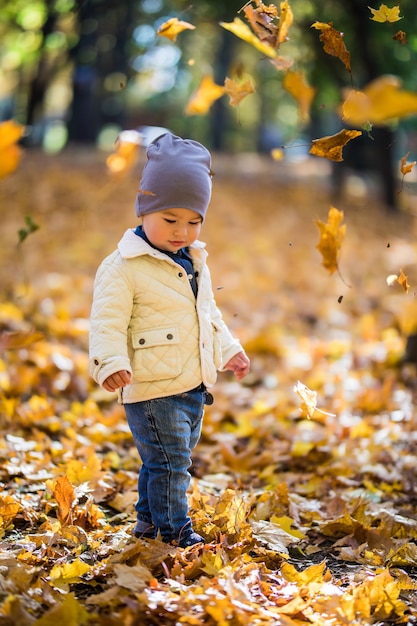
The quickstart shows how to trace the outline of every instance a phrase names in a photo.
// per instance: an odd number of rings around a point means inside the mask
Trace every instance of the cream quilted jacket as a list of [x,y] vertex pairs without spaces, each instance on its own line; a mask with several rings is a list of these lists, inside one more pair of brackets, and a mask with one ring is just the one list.
[[167,255],[152,247],[132,230],[127,230],[115,250],[103,261],[98,270],[95,282],[90,331],[90,374],[100,386],[109,375],[124,369],[132,373],[132,383],[119,391],[119,402],[131,403],[180,393],[194,388],[202,382],[209,387],[215,383],[217,374],[232,357],[242,350],[240,343],[233,338],[223,320],[214,300],[209,271],[206,264],[207,254],[204,243],[197,241],[189,248],[199,286],[196,300],[185,271]]

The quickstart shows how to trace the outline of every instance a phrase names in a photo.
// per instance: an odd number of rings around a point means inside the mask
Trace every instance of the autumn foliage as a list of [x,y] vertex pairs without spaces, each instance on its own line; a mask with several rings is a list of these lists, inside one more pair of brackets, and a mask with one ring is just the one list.
[[[143,157],[140,135],[121,134],[112,155],[69,153],[52,158],[28,151],[22,159],[18,142],[23,130],[14,124],[0,125],[0,217],[2,221],[0,331],[0,588],[0,623],[6,626],[153,625],[217,626],[259,624],[263,626],[413,624],[417,619],[417,524],[415,408],[417,356],[407,350],[407,338],[416,334],[414,193],[404,182],[401,190],[412,210],[395,218],[365,197],[351,196],[347,212],[332,206],[321,166],[328,160],[340,161],[344,145],[378,122],[414,112],[415,96],[402,90],[398,81],[384,77],[361,91],[349,91],[342,113],[362,126],[313,141],[304,167],[266,159],[213,156],[215,179],[213,202],[202,234],[209,247],[215,295],[232,330],[238,335],[252,359],[252,372],[241,386],[222,373],[214,391],[215,403],[206,408],[202,438],[194,454],[190,510],[195,528],[208,544],[181,550],[158,541],[132,538],[139,461],[122,409],[111,395],[95,387],[87,373],[87,336],[93,277],[99,261],[114,248],[124,228],[132,226],[133,200],[137,191],[137,168]],[[246,4],[243,16],[224,26],[261,52],[283,72],[288,91],[299,101],[301,119],[307,120],[314,90],[281,54],[295,18],[288,2],[268,6],[260,2]],[[204,114],[216,99],[227,95],[233,107],[257,88],[255,78],[216,85],[208,75],[188,104],[188,114]],[[334,26],[320,24],[321,41],[339,55],[348,71],[346,47]],[[172,18],[158,33],[172,40],[193,26]],[[400,20],[399,11],[383,5],[369,15],[382,25]],[[411,174],[415,162],[401,158],[401,177]]]

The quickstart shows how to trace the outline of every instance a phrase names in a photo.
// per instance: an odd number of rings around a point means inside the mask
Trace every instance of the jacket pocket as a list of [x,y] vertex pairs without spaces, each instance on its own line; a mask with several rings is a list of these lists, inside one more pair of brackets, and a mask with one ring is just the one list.
[[168,326],[141,330],[132,333],[131,338],[132,346],[134,351],[133,358],[133,363],[134,377],[140,381],[152,381],[168,379],[177,377],[181,372],[181,360],[179,344],[179,332],[177,326]]

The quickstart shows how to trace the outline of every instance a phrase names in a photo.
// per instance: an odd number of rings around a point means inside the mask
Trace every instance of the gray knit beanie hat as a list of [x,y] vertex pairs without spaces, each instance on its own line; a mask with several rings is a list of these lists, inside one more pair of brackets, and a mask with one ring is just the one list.
[[204,219],[211,197],[212,181],[211,162],[210,153],[203,145],[193,140],[183,139],[168,132],[155,139],[147,148],[147,161],[144,167],[135,206],[136,215],[140,216],[171,208],[186,208],[195,211]]

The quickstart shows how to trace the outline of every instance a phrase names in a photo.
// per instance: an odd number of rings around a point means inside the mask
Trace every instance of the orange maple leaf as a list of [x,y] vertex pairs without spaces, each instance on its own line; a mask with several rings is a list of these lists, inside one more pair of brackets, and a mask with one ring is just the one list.
[[53,489],[53,494],[58,504],[58,518],[62,525],[68,525],[72,524],[74,515],[74,509],[76,506],[77,500],[74,488],[67,476],[61,476],[56,479],[54,488]]
[[328,224],[316,219],[316,223],[320,232],[320,240],[316,247],[322,255],[322,264],[331,274],[338,270],[338,261],[341,247],[346,231],[346,225],[341,224],[344,218],[344,213],[331,206],[328,213]]
[[229,95],[230,99],[230,106],[237,106],[244,98],[250,94],[255,92],[255,88],[253,84],[249,79],[239,85],[233,80],[227,77],[226,77],[224,85],[225,93]]
[[409,151],[405,156],[401,158],[400,162],[401,162],[400,170],[403,175],[407,175],[406,174],[411,172],[416,164],[416,161],[407,163],[407,159],[409,155]]
[[315,88],[311,87],[306,81],[304,75],[300,72],[290,70],[285,75],[283,81],[283,88],[297,100],[299,109],[300,118],[304,121],[308,121],[310,116],[310,108],[316,92]]
[[344,146],[350,141],[358,136],[362,135],[362,131],[343,129],[336,134],[331,136],[326,136],[312,141],[312,146],[309,151],[310,154],[338,162],[343,161],[342,151]]
[[408,278],[406,274],[404,273],[402,269],[400,269],[400,273],[398,277],[398,282],[402,287],[406,293],[408,293],[410,286],[408,282]]
[[210,75],[203,76],[203,78],[199,86],[188,103],[185,110],[186,115],[202,115],[206,114],[214,102],[225,94],[225,87],[215,83]]
[[374,9],[368,6],[373,15],[370,19],[377,22],[381,23],[388,22],[392,23],[398,21],[403,17],[399,15],[400,11],[400,6],[395,6],[391,8],[387,7],[385,4],[381,4],[379,9]]
[[334,56],[340,59],[350,73],[351,72],[350,57],[350,53],[347,49],[344,42],[344,34],[334,29],[332,23],[313,22],[312,27],[321,31],[320,40],[323,44],[324,50],[327,54]]
[[11,120],[7,120],[7,121],[0,123],[0,179],[14,172],[18,166],[23,152],[17,144],[24,132],[24,127]]
[[124,174],[133,168],[136,164],[141,144],[141,134],[135,131],[131,130],[121,132],[116,141],[116,151],[106,159],[106,163],[109,170],[112,174]]
[[178,35],[186,29],[193,30],[197,27],[189,23],[184,21],[179,20],[175,17],[170,19],[165,22],[159,27],[157,31],[157,35],[165,37],[175,42]]

